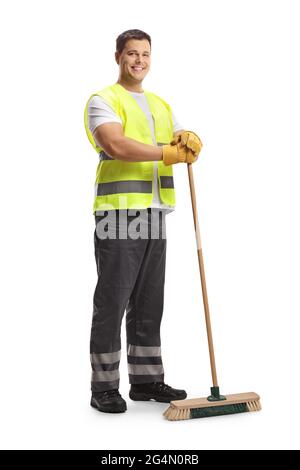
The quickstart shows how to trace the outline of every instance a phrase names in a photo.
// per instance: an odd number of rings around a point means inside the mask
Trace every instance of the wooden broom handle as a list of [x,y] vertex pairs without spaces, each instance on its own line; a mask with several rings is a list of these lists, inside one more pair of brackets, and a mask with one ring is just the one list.
[[217,378],[215,359],[211,325],[207,292],[205,275],[203,258],[201,242],[199,226],[196,203],[196,198],[194,182],[192,164],[188,163],[187,165],[192,206],[194,223],[195,233],[197,245],[198,260],[199,266],[200,275],[204,308],[207,335],[209,351],[211,370],[213,385],[214,387],[218,387]]

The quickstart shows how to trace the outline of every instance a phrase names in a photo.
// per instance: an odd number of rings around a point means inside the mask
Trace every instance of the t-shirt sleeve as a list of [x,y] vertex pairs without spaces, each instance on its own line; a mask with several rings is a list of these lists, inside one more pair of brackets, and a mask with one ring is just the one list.
[[173,126],[173,133],[174,133],[180,130],[184,130],[184,128],[180,122],[178,121],[176,116],[172,110]]
[[99,96],[96,95],[91,97],[88,104],[88,126],[91,132],[93,133],[97,127],[104,123],[113,122],[117,122],[122,124],[121,118],[117,115],[109,104]]

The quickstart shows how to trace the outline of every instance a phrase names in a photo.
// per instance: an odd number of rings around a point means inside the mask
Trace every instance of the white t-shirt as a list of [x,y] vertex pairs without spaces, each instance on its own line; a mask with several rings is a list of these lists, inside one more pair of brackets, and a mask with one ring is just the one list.
[[[109,104],[102,98],[96,95],[90,99],[88,106],[88,125],[92,134],[99,125],[110,122],[117,122],[122,124],[120,117],[116,114]],[[153,145],[157,144],[155,137],[154,121],[148,103],[147,99],[144,93],[133,92],[127,91],[131,94],[147,117],[152,135]],[[169,212],[175,209],[174,208],[162,203],[159,195],[157,161],[154,161],[153,188],[153,199],[150,207],[163,209]],[[185,128],[181,125],[177,120],[173,112],[172,113],[173,123],[174,129],[174,133]]]

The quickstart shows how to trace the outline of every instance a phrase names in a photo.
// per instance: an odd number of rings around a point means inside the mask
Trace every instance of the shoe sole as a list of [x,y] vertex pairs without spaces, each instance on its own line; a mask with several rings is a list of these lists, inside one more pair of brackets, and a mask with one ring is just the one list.
[[147,401],[154,400],[158,402],[165,403],[170,403],[171,401],[184,399],[188,396],[186,394],[184,395],[179,396],[175,398],[175,397],[170,398],[166,397],[157,397],[153,395],[149,394],[141,393],[130,392],[129,395],[130,399],[134,401]]
[[102,406],[99,407],[94,404],[91,402],[90,404],[91,406],[99,411],[107,413],[122,413],[126,411],[128,406],[124,405],[118,409],[112,409],[108,407]]

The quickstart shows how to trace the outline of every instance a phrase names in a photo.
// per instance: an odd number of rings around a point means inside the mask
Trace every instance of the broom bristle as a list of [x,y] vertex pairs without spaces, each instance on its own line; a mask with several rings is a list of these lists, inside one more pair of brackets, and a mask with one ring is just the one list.
[[175,407],[171,405],[170,406],[163,414],[167,419],[172,421],[175,420],[181,420],[190,419],[190,409],[187,409],[179,410]]
[[171,402],[169,407],[163,414],[167,419],[172,421],[215,416],[257,411],[261,410],[260,398],[256,393],[250,392],[249,393],[245,393],[229,395],[226,396],[226,400],[212,402],[207,400],[207,398],[203,398],[183,400],[179,400]]

